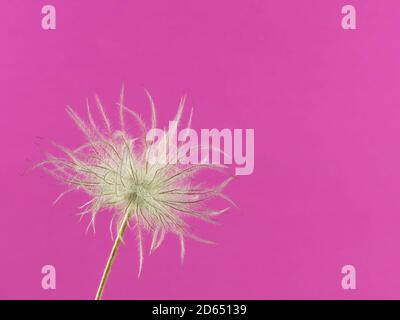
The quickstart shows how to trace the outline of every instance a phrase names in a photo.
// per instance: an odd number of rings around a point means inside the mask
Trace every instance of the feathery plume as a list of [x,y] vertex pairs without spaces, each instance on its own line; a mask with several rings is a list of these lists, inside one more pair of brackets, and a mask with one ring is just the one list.
[[[118,104],[119,112],[119,129],[114,129],[98,97],[95,97],[97,110],[102,119],[103,127],[98,126],[94,120],[88,100],[86,105],[87,121],[83,120],[70,106],[65,110],[85,136],[86,143],[73,150],[54,144],[64,155],[58,156],[48,154],[47,159],[40,164],[47,172],[68,185],[68,189],[58,196],[55,203],[67,193],[78,190],[83,190],[90,196],[90,200],[81,206],[81,216],[90,215],[90,226],[95,227],[95,220],[98,213],[106,209],[111,209],[114,213],[110,223],[110,231],[113,238],[116,229],[115,240],[96,295],[96,299],[101,299],[113,263],[126,230],[131,229],[136,232],[139,255],[139,277],[142,269],[143,259],[143,232],[149,233],[151,237],[150,254],[160,247],[167,232],[175,234],[180,241],[182,262],[185,254],[185,238],[190,238],[207,243],[212,243],[199,238],[191,233],[184,218],[193,217],[212,223],[215,216],[225,212],[230,207],[217,211],[207,208],[206,201],[216,197],[222,197],[231,202],[221,191],[233,178],[229,178],[218,185],[209,188],[193,184],[193,178],[196,173],[204,169],[221,169],[225,166],[205,163],[183,165],[178,161],[148,161],[150,152],[160,153],[165,147],[167,139],[173,132],[167,131],[163,138],[156,142],[146,140],[147,126],[139,114],[124,105],[124,88],[122,88]],[[141,130],[141,136],[133,138],[126,130],[128,115],[137,122]],[[156,109],[152,98],[146,90],[151,109],[151,129],[155,129],[157,124]],[[184,108],[185,98],[182,98],[174,120],[179,124]],[[177,144],[177,154],[179,155],[182,144]],[[192,148],[202,149],[202,145],[197,145]],[[192,117],[191,112],[189,122],[189,127]]]

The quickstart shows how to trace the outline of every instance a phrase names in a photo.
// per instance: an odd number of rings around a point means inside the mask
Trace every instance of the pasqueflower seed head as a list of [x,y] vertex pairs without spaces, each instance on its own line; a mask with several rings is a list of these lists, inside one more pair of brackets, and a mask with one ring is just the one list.
[[[161,154],[167,140],[173,132],[167,131],[162,139],[156,142],[145,138],[148,128],[140,116],[124,104],[124,92],[122,88],[119,104],[119,129],[113,128],[99,99],[96,96],[96,106],[103,123],[100,127],[94,120],[88,102],[86,122],[71,108],[67,106],[67,112],[83,133],[87,141],[76,149],[71,149],[55,144],[62,152],[62,156],[47,155],[47,160],[41,164],[48,172],[68,185],[68,189],[59,196],[56,201],[66,193],[77,190],[84,190],[91,199],[81,206],[81,215],[90,215],[93,228],[97,214],[107,209],[114,212],[110,225],[111,235],[116,226],[117,236],[122,238],[124,225],[134,230],[137,234],[140,261],[139,276],[143,259],[143,231],[151,234],[150,254],[162,244],[165,234],[169,232],[179,237],[181,248],[181,258],[185,257],[184,241],[185,237],[207,242],[193,235],[185,221],[187,217],[194,217],[210,222],[215,221],[214,217],[226,211],[229,207],[222,210],[211,210],[206,205],[206,201],[219,196],[231,202],[221,191],[232,178],[227,179],[217,186],[206,187],[202,184],[194,184],[194,175],[205,168],[221,170],[224,166],[204,163],[182,164],[178,161],[149,161],[149,154]],[[128,115],[138,124],[142,134],[134,138],[126,129],[126,122]],[[152,99],[146,90],[152,112],[151,129],[156,128],[156,110]],[[185,101],[183,97],[174,120],[176,123],[180,123]],[[176,154],[180,154],[181,142],[177,147]],[[191,147],[201,149],[201,144]],[[190,127],[191,113],[188,125]]]

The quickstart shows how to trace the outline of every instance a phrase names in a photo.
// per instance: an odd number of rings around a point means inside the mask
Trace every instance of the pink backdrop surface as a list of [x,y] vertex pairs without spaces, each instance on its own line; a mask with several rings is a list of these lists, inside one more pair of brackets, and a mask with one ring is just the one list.
[[[357,8],[357,30],[345,31],[340,26],[342,1],[281,0],[247,1],[72,1],[50,0],[57,10],[57,30],[45,32],[41,27],[41,8],[48,1],[2,0],[0,6],[0,142],[1,148],[0,299],[92,299],[112,245],[108,229],[109,213],[99,215],[96,234],[85,232],[89,219],[80,222],[76,214],[84,196],[80,194],[69,195],[55,207],[51,204],[64,187],[41,171],[24,172],[34,163],[43,159],[37,137],[49,138],[72,148],[85,140],[65,112],[65,105],[71,105],[80,113],[84,112],[86,98],[98,93],[108,108],[115,108],[121,84],[125,83],[127,103],[148,118],[148,108],[143,86],[151,92],[158,108],[161,123],[165,123],[173,116],[182,94],[187,93],[190,106],[194,106],[194,128],[255,128],[255,169],[252,175],[239,177],[226,191],[239,206],[220,218],[220,225],[195,225],[199,235],[218,242],[214,247],[188,240],[185,264],[179,262],[179,243],[172,236],[152,257],[145,256],[142,276],[137,280],[138,258],[135,234],[128,234],[117,258],[104,295],[105,299],[309,299],[400,298],[400,41],[400,3],[396,0],[349,0]],[[357,290],[341,289],[341,267],[347,264],[355,265],[357,272]],[[57,273],[57,290],[43,290],[41,268],[47,264],[55,265]]]

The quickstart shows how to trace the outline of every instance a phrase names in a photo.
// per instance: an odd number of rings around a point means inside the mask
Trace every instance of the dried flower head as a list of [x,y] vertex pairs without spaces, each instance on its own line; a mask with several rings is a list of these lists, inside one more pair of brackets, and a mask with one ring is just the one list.
[[[186,216],[194,217],[213,223],[213,217],[224,212],[229,208],[217,211],[209,210],[204,203],[211,198],[222,197],[230,201],[221,191],[232,178],[226,180],[216,187],[209,188],[193,184],[193,177],[198,171],[206,168],[221,169],[222,165],[200,163],[183,165],[178,161],[149,161],[149,154],[156,154],[165,147],[165,141],[173,132],[167,131],[164,137],[157,141],[146,139],[147,127],[141,117],[135,112],[124,105],[124,90],[122,89],[119,104],[118,102],[120,129],[113,128],[99,99],[96,96],[96,106],[104,124],[101,128],[95,122],[88,103],[87,108],[88,121],[84,121],[75,111],[68,107],[66,111],[86,137],[87,142],[78,148],[73,150],[54,144],[64,153],[61,157],[48,154],[48,159],[41,164],[48,172],[68,185],[70,187],[55,200],[57,201],[66,193],[76,190],[83,190],[90,196],[90,200],[81,206],[81,215],[91,214],[91,224],[94,228],[96,215],[104,209],[110,209],[115,213],[110,223],[111,235],[116,225],[117,235],[96,298],[100,299],[117,250],[128,227],[135,230],[137,234],[139,253],[139,276],[141,271],[143,259],[143,232],[149,232],[151,236],[150,254],[162,244],[166,232],[171,232],[179,238],[181,245],[181,258],[184,258],[184,238],[188,237],[207,242],[193,235],[185,221]],[[126,130],[125,116],[131,116],[138,124],[142,133],[139,137],[134,138]],[[152,115],[151,128],[156,128],[156,110],[152,99],[146,90],[150,103]],[[185,101],[184,97],[180,103],[175,119],[176,123],[180,121]],[[179,156],[182,145],[177,144],[177,153]],[[192,146],[199,149],[203,146]],[[191,113],[188,126],[190,128]]]

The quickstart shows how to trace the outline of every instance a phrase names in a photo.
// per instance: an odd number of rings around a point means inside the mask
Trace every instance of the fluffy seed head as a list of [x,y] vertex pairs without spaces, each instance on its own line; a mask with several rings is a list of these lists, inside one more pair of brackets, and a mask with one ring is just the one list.
[[[148,161],[148,155],[165,147],[165,141],[173,132],[168,131],[160,141],[146,141],[147,126],[138,114],[124,105],[124,92],[122,88],[119,104],[119,129],[113,129],[100,100],[96,97],[96,106],[104,124],[100,127],[95,122],[87,102],[87,121],[83,120],[75,111],[67,106],[67,112],[84,134],[87,142],[74,150],[55,144],[63,153],[63,157],[48,154],[47,160],[41,163],[47,172],[66,183],[70,187],[55,200],[57,201],[66,193],[76,190],[83,190],[90,196],[90,200],[81,206],[81,215],[91,214],[91,224],[93,228],[97,214],[105,209],[110,209],[115,213],[110,223],[110,231],[113,236],[114,225],[118,231],[125,220],[129,227],[137,232],[141,269],[143,257],[142,232],[147,230],[151,235],[150,253],[161,245],[167,231],[177,235],[181,244],[181,259],[184,255],[184,238],[188,237],[207,242],[193,235],[185,221],[185,217],[193,217],[212,222],[215,216],[224,212],[229,208],[217,211],[205,207],[206,201],[216,197],[222,197],[231,202],[221,191],[231,179],[231,177],[215,187],[205,187],[200,184],[194,184],[193,177],[199,171],[205,169],[222,169],[222,165],[196,164],[183,165],[178,161],[171,162],[159,161]],[[126,130],[126,116],[131,117],[140,127],[142,134],[133,138]],[[152,112],[151,129],[156,128],[156,112],[153,100],[146,90]],[[183,97],[174,120],[179,124],[185,101]],[[177,144],[178,155],[182,144]],[[201,149],[203,147],[198,145],[191,148]],[[191,114],[188,125],[190,126]]]

